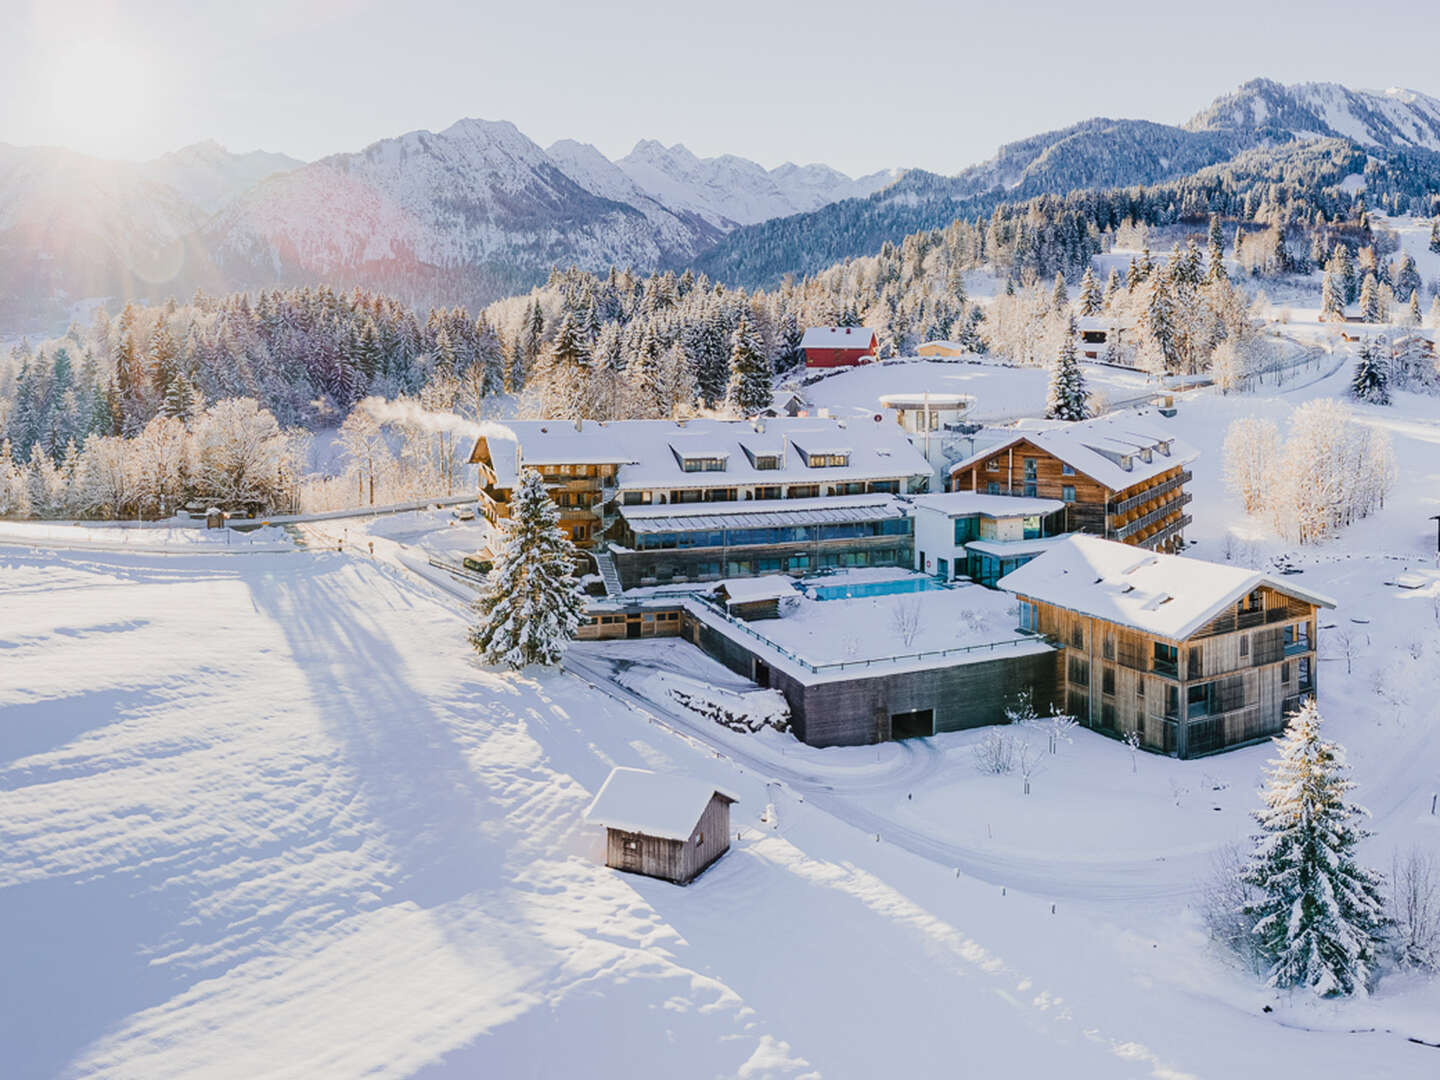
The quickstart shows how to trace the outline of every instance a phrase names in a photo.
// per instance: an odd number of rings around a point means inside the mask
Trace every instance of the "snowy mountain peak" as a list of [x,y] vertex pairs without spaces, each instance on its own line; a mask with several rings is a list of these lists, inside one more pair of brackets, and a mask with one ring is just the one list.
[[1232,131],[1250,134],[1277,133],[1303,134],[1346,139],[1361,146],[1394,149],[1420,149],[1440,151],[1440,101],[1414,91],[1394,87],[1384,91],[1353,90],[1336,83],[1307,83],[1288,86],[1259,77],[1218,99],[1184,126],[1191,131]]

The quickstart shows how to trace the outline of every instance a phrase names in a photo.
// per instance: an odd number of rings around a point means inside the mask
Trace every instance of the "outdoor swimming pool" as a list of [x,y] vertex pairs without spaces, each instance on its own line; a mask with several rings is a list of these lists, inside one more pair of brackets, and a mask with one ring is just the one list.
[[928,577],[915,577],[888,581],[839,585],[806,585],[806,592],[812,592],[817,600],[847,599],[911,593],[946,588],[944,584]]

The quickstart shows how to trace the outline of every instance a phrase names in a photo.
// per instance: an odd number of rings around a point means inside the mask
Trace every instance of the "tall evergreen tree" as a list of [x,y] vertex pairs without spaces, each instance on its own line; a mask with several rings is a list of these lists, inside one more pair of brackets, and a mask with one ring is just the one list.
[[1335,270],[1333,263],[1325,270],[1322,280],[1321,295],[1321,315],[1343,321],[1345,305],[1343,281]]
[[1111,310],[1115,299],[1121,288],[1121,280],[1118,270],[1112,267],[1107,278],[1103,301],[1103,309],[1107,311]]
[[1085,419],[1088,415],[1087,393],[1083,372],[1078,361],[1076,339],[1078,330],[1073,314],[1068,320],[1067,329],[1050,376],[1047,398],[1046,417],[1053,419],[1076,421]]
[[1432,253],[1440,253],[1440,218],[1436,218],[1432,223],[1428,247]]
[[1081,281],[1079,300],[1080,313],[1084,316],[1091,317],[1098,315],[1102,307],[1103,299],[1099,285],[1092,267],[1087,265]]
[[1360,293],[1359,300],[1362,319],[1368,323],[1378,323],[1382,320],[1381,300],[1378,281],[1374,272],[1366,274]]
[[1224,238],[1219,214],[1211,214],[1209,219],[1207,281],[1212,282],[1228,280],[1228,274],[1224,265]]
[[560,525],[558,510],[536,471],[524,468],[519,479],[510,517],[502,521],[503,545],[489,579],[489,590],[475,602],[476,619],[467,639],[487,662],[519,669],[531,663],[558,664],[582,616],[586,602],[574,575],[576,549]]
[[1057,271],[1053,284],[1052,297],[1052,303],[1056,311],[1063,311],[1067,309],[1069,304],[1069,298],[1067,282],[1062,272]]
[[1264,808],[1254,814],[1261,830],[1241,879],[1260,894],[1246,905],[1262,955],[1269,961],[1268,985],[1280,989],[1306,987],[1321,996],[1365,994],[1385,926],[1381,876],[1357,863],[1356,847],[1368,834],[1355,823],[1366,811],[1348,800],[1353,787],[1342,747],[1321,737],[1321,714],[1311,698],[1291,720],[1277,744],[1280,756],[1272,762],[1263,796]]
[[1388,390],[1388,373],[1383,344],[1364,339],[1361,343],[1350,390],[1352,396],[1358,400],[1377,405],[1388,405],[1390,401]]
[[740,416],[747,417],[759,412],[770,405],[773,394],[771,365],[759,337],[752,329],[747,315],[742,312],[731,338],[730,377],[727,397],[731,406]]

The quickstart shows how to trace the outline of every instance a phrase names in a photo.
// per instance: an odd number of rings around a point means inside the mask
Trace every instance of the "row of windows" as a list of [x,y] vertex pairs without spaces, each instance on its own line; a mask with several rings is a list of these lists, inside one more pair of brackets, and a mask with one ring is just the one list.
[[[1025,478],[1029,481],[1033,481],[1037,478],[1038,466],[1037,458],[1026,457],[1022,459]],[[986,464],[986,471],[995,472],[1000,471],[1000,457],[989,459]],[[1075,468],[1068,463],[1062,462],[1061,467],[1062,476],[1075,476]]]
[[[1077,502],[1075,486],[1070,485],[1062,485],[1061,492],[1061,500],[1067,503]],[[1037,497],[1037,485],[1033,483],[1027,483],[1023,485],[1022,494],[1026,497]],[[994,480],[987,483],[986,492],[993,495],[1001,494],[1001,485]]]
[[[813,484],[795,485],[783,488],[779,485],[763,485],[752,488],[745,498],[755,500],[816,498],[822,495],[900,494],[902,484],[897,479],[869,481],[852,481],[827,485],[822,493],[822,486]],[[703,489],[679,489],[656,493],[649,490],[628,490],[621,495],[623,505],[648,505],[670,503],[689,504],[707,502],[723,502],[742,501],[739,488],[732,487]]]
[[890,535],[910,535],[913,525],[910,518],[892,518],[879,521],[819,525],[742,529],[680,531],[637,535],[629,546],[639,550],[655,550],[800,543]]
[[909,554],[900,548],[871,551],[822,553],[817,560],[806,554],[776,557],[702,561],[680,565],[659,562],[643,571],[643,580],[665,583],[683,576],[688,580],[751,576],[778,573],[802,573],[819,568],[855,568],[903,565]]

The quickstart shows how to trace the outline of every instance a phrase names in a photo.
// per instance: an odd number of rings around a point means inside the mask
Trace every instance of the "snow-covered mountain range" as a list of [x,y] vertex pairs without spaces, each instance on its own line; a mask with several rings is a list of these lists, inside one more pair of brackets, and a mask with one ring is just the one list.
[[1289,86],[1258,78],[1221,97],[1181,126],[1133,119],[1096,118],[1002,146],[993,158],[949,177],[915,169],[867,198],[833,203],[799,216],[763,222],[735,230],[700,257],[695,268],[736,285],[770,285],[786,274],[813,272],[849,256],[868,254],[912,231],[942,227],[958,215],[988,214],[997,200],[1022,200],[1041,195],[1164,183],[1234,160],[1242,153],[1260,147],[1277,148],[1320,139],[1342,140],[1376,158],[1405,154],[1440,172],[1440,146],[1440,100],[1410,90],[1356,91],[1334,83],[1312,83]]
[[53,317],[70,301],[83,297],[157,294],[316,281],[373,286],[418,299],[474,303],[530,286],[556,265],[630,265],[645,270],[688,263],[732,229],[872,192],[896,176],[886,171],[855,180],[825,165],[784,165],[772,170],[733,155],[701,159],[682,146],[642,140],[627,157],[613,163],[591,145],[565,139],[544,150],[508,122],[465,119],[440,132],[415,131],[308,164],[266,151],[234,154],[207,141],[144,163],[108,162],[58,149],[0,147],[0,246],[17,254],[1,275],[0,326]]
[[1007,144],[990,160],[948,177],[919,170],[880,172],[854,179],[820,164],[771,168],[731,155],[700,159],[683,146],[644,140],[614,162],[591,145],[564,139],[544,149],[507,122],[466,119],[440,132],[415,131],[309,164],[272,152],[234,153],[204,142],[144,163],[108,162],[53,148],[0,148],[0,331],[52,324],[79,298],[162,295],[318,281],[383,288],[420,303],[476,303],[530,287],[555,265],[659,267],[693,266],[735,284],[759,284],[868,252],[913,230],[946,224],[958,213],[984,212],[997,199],[1164,182],[1227,162],[1248,149],[1323,138],[1344,140],[1372,155],[1440,155],[1440,101],[1410,90],[1362,91],[1324,82],[1287,86],[1258,78],[1221,97],[1182,126],[1139,120],[1093,119]]

